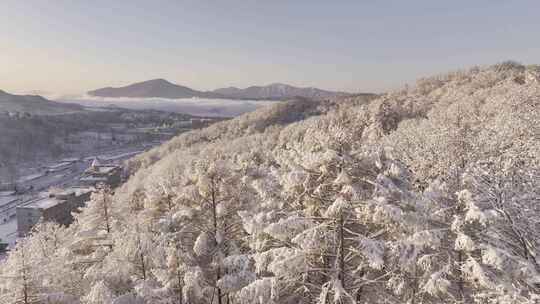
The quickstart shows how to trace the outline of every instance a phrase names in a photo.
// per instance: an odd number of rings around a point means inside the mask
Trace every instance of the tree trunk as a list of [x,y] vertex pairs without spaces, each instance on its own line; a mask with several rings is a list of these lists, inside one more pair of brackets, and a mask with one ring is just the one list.
[[168,211],[172,211],[172,197],[169,193],[169,195],[167,195]]
[[414,274],[413,283],[411,299],[410,303],[413,304],[417,303],[415,302],[416,298],[417,290],[418,279],[417,278],[418,274],[417,271],[417,267],[415,263],[414,270]]
[[27,271],[26,262],[26,258],[24,250],[24,246],[25,245],[21,246],[21,261],[22,267],[21,272],[22,270],[23,288],[23,303],[25,304],[29,304],[29,284],[28,280],[29,280]]
[[458,287],[460,300],[463,301],[465,298],[464,291],[464,287],[463,274],[461,268],[463,261],[463,254],[461,250],[458,250],[457,253],[457,260],[458,266],[457,270],[458,282]]
[[179,304],[183,304],[182,286],[182,279],[181,274],[178,268],[177,269],[177,270],[178,288],[177,286],[178,294],[178,298]]
[[343,213],[340,213],[339,222],[338,220],[339,244],[339,251],[338,255],[339,261],[339,270],[338,277],[342,284],[343,289],[346,289],[345,282],[345,270],[344,241],[344,222]]
[[144,255],[141,249],[140,252],[140,256],[142,271],[142,276],[143,280],[146,280],[146,267],[145,262]]
[[[212,202],[212,208],[213,224],[214,242],[216,247],[218,246],[217,237],[218,230],[217,213],[217,204],[216,197],[215,182],[213,179],[212,182],[211,196]],[[221,271],[219,263],[217,266],[216,275],[216,283],[220,280],[221,276]],[[220,288],[217,288],[217,290],[218,304],[222,304],[222,292]]]
[[[361,285],[356,292],[355,299],[357,304],[358,303],[362,303],[360,302],[362,298],[363,288]],[[362,270],[359,272],[359,276],[362,277],[363,277],[365,273],[364,270]]]
[[103,203],[104,213],[106,228],[107,233],[110,233],[111,230],[109,218],[108,209],[106,198],[106,192],[107,191],[103,190]]

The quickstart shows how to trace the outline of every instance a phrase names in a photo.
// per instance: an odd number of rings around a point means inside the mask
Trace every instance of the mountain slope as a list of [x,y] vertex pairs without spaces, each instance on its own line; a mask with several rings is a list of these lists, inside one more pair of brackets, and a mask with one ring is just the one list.
[[296,97],[301,97],[320,100],[333,97],[347,95],[347,93],[341,92],[333,92],[310,87],[311,88],[301,88],[279,83],[276,83],[265,86],[253,86],[243,89],[232,87],[217,89],[212,92],[220,94],[233,99],[253,99],[257,100],[261,99],[268,100],[281,100]]
[[30,238],[20,243],[0,269],[0,277],[15,278],[0,283],[0,294],[6,302],[16,302],[21,285],[28,294],[66,299],[62,303],[86,302],[91,303],[264,303],[430,303],[533,303],[539,298],[540,210],[540,67],[505,63],[422,79],[414,87],[388,93],[372,100],[343,99],[336,102],[306,103],[302,100],[271,106],[200,131],[189,132],[138,158],[128,181],[113,194],[104,190],[96,194],[69,228],[44,223]]
[[78,111],[82,111],[83,107],[75,104],[61,103],[48,100],[40,96],[28,95],[13,95],[0,90],[0,112],[18,112],[22,113],[24,112],[36,115],[61,114],[64,113]]
[[173,99],[180,98],[190,98],[194,97],[215,98],[221,97],[219,95],[207,92],[198,91],[187,87],[174,84],[163,79],[156,79],[137,83],[122,87],[115,88],[109,87],[88,92],[90,96],[118,98],[119,97],[144,98],[169,98]]

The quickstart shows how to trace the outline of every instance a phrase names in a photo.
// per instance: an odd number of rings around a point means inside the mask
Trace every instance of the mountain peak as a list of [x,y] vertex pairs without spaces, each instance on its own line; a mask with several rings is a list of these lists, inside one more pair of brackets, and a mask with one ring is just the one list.
[[183,86],[172,83],[170,81],[160,78],[154,79],[136,83],[127,86],[119,87],[108,87],[88,92],[89,95],[99,97],[120,98],[124,97],[131,98],[172,98],[170,99],[184,98],[201,97],[212,98],[216,94],[210,94],[206,92],[199,91]]
[[147,81],[141,82],[138,84],[151,84],[168,85],[176,85],[167,80],[162,78],[158,78],[156,79],[149,80]]
[[274,82],[276,83],[272,83],[267,86],[269,87],[291,87],[293,86],[284,83]]

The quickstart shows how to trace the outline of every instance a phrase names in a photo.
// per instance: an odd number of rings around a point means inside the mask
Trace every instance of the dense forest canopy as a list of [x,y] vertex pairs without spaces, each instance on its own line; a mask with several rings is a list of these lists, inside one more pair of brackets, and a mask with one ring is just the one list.
[[131,179],[113,193],[106,189],[96,193],[69,228],[43,222],[30,237],[20,241],[0,268],[0,303],[259,303],[538,303],[540,299],[540,105],[540,68],[508,62],[488,67],[480,67],[419,80],[416,85],[371,99],[340,98],[319,102],[300,100],[277,104],[201,130],[186,133],[130,161]]

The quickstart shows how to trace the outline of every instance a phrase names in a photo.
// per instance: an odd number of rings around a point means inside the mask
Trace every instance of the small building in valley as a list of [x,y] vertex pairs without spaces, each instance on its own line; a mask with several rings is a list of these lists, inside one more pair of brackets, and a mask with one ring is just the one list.
[[93,188],[70,188],[43,197],[39,197],[23,205],[17,207],[16,211],[18,235],[22,237],[28,234],[34,226],[40,221],[53,221],[63,225],[68,225],[73,221],[72,212],[83,206],[90,198]]
[[95,159],[92,164],[83,174],[79,181],[81,185],[88,186],[95,186],[101,183],[108,185],[112,187],[116,187],[120,185],[121,181],[121,176],[122,170],[120,166],[112,165],[102,165]]

